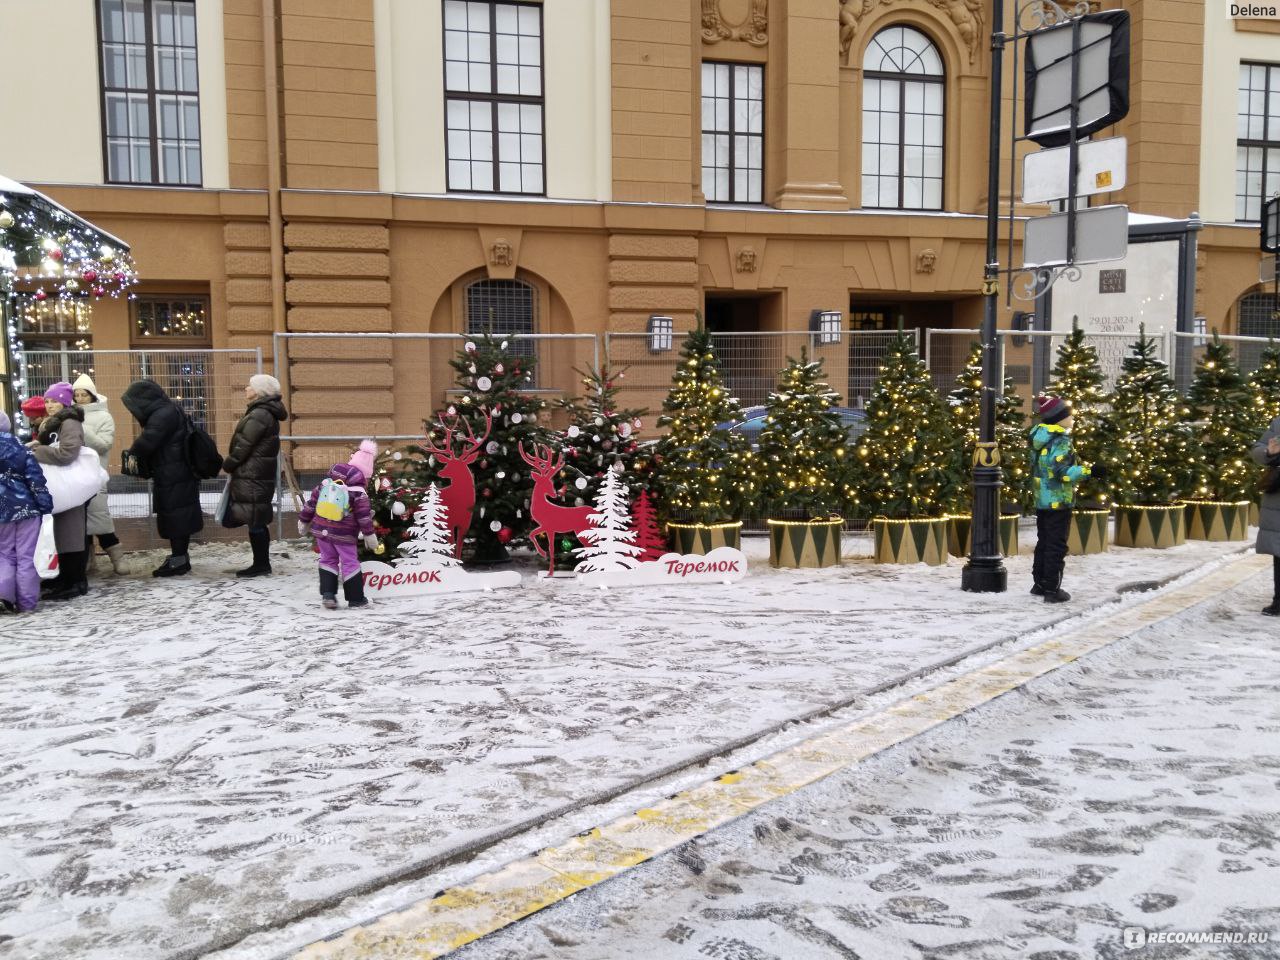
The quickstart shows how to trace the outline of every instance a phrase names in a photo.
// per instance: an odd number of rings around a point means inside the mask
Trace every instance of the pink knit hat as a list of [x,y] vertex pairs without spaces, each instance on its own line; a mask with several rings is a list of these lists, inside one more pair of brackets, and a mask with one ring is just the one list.
[[366,439],[361,442],[357,451],[353,454],[348,462],[359,469],[367,480],[372,478],[374,473],[374,464],[378,451],[378,447],[375,441],[371,439]]

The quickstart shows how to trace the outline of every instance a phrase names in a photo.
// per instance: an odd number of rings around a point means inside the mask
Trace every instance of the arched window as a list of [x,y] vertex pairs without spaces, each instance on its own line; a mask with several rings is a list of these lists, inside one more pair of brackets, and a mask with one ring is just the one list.
[[879,32],[870,43],[863,59],[862,170],[862,203],[864,207],[941,210],[943,194],[944,98],[944,66],[937,48],[922,32],[907,26],[891,26]]
[[536,357],[536,341],[526,338],[514,339],[520,335],[537,334],[538,292],[531,284],[518,280],[481,279],[471,283],[466,287],[465,310],[465,332],[470,335],[485,334],[514,338],[508,347],[512,353],[521,356]]
[[1256,292],[1242,296],[1237,303],[1237,326],[1239,335],[1244,336],[1273,338],[1280,335],[1280,323],[1273,316],[1276,310],[1277,302],[1275,294],[1271,292]]

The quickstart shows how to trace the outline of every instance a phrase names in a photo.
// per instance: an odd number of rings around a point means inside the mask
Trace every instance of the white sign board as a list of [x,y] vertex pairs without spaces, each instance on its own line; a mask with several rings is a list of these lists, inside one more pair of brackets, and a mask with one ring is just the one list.
[[[1142,325],[1148,335],[1157,338],[1177,329],[1179,279],[1179,242],[1175,240],[1130,243],[1125,259],[1104,264],[1081,265],[1081,279],[1073,282],[1061,278],[1051,289],[1052,330],[1057,334],[1070,333],[1074,317],[1085,334],[1112,334],[1094,339],[1104,375],[1110,383],[1119,372],[1121,363]],[[1055,336],[1055,346],[1061,341]]]
[[1082,264],[1122,259],[1126,254],[1128,239],[1128,208],[1124,205],[1109,205],[1098,207],[1078,209],[1075,215],[1075,255],[1068,260],[1068,213],[1054,214],[1030,219],[1026,222],[1023,249],[1024,267],[1056,266],[1068,263]]
[[465,570],[459,565],[442,565],[408,562],[402,560],[395,567],[380,561],[364,561],[361,566],[366,596],[371,599],[425,596],[466,591],[483,591],[520,587],[521,575],[515,571],[478,572]]
[[[1126,185],[1127,141],[1124,137],[1115,137],[1078,143],[1076,192],[1078,197],[1085,197],[1121,189]],[[1023,185],[1023,200],[1027,203],[1040,203],[1067,198],[1070,192],[1069,177],[1070,146],[1063,146],[1030,153],[1024,158]]]
[[742,579],[747,573],[747,557],[739,550],[728,547],[717,547],[705,555],[682,555],[670,552],[657,560],[641,563],[629,569],[578,573],[578,581],[587,586],[614,587],[666,585],[679,584],[729,584]]

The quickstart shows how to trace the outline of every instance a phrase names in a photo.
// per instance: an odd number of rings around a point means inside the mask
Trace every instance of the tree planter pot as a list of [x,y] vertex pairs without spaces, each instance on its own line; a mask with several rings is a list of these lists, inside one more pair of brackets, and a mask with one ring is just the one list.
[[676,553],[704,555],[719,547],[729,547],[740,550],[742,521],[727,521],[711,524],[668,523],[666,527],[672,548]]
[[1107,509],[1075,509],[1072,513],[1072,519],[1068,534],[1068,555],[1077,556],[1107,552],[1108,546],[1108,520],[1111,513]]
[[805,521],[767,520],[770,539],[770,564],[775,567],[804,568],[816,568],[836,566],[840,565],[843,518],[832,517],[827,519]]
[[1254,501],[1250,503],[1249,512],[1249,524],[1252,526],[1258,526],[1260,522],[1260,514],[1261,506],[1260,501]]
[[1186,538],[1191,540],[1214,541],[1243,541],[1249,539],[1249,514],[1254,504],[1249,501],[1227,502],[1203,501],[1185,501],[1186,519]]
[[[953,514],[948,519],[948,550],[951,556],[968,557],[972,548],[972,517],[967,514]],[[1006,514],[999,518],[999,538],[1001,554],[1006,557],[1015,556],[1020,553],[1018,535],[1020,515]]]
[[1186,543],[1186,507],[1181,504],[1169,505],[1141,506],[1116,506],[1114,542],[1117,546],[1155,548],[1162,549]]
[[874,541],[874,558],[876,563],[924,563],[932,565],[945,564],[948,558],[947,537],[948,517],[903,520],[895,519],[875,519],[871,521]]

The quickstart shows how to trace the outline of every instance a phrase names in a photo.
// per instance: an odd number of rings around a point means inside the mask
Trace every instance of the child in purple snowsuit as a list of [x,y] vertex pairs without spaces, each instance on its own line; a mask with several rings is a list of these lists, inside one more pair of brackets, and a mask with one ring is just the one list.
[[35,458],[11,432],[11,421],[4,412],[0,410],[0,605],[22,612],[35,610],[40,594],[40,580],[34,564],[34,557],[41,526],[41,516],[53,511],[52,498],[47,488],[43,472]]
[[[377,446],[367,439],[347,464],[337,463],[329,470],[326,481],[312,490],[298,520],[299,533],[303,536],[312,535],[319,549],[319,578],[323,607],[335,610],[338,583],[342,583],[344,596],[350,608],[367,606],[356,541],[362,537],[367,548],[375,552],[379,545],[374,530],[372,512],[365,486],[372,472]],[[344,489],[348,505],[339,518],[337,509],[326,509],[331,496],[321,503],[325,483],[337,484]]]

